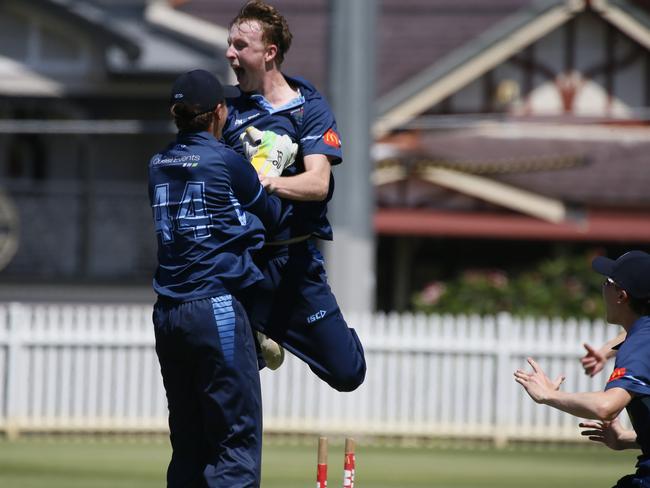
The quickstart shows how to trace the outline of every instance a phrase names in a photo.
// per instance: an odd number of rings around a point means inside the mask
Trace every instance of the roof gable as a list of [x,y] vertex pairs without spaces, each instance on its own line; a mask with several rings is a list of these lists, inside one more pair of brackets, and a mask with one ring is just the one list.
[[379,118],[374,127],[375,136],[381,136],[427,110],[533,43],[564,24],[586,9],[591,9],[644,47],[650,50],[650,17],[641,9],[626,0],[544,0],[519,11],[472,41],[450,53],[446,57],[430,66],[380,99],[378,109]]
[[449,53],[463,46],[519,9],[529,6],[535,0],[492,0],[488,2],[477,0],[383,0],[377,29],[378,59],[377,94],[382,96],[422,71],[423,67],[433,65],[442,59]]

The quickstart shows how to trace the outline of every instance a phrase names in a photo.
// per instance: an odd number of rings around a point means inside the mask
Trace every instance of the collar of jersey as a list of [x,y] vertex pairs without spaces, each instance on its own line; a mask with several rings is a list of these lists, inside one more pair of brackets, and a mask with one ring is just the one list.
[[280,112],[301,106],[305,103],[305,98],[299,89],[299,96],[291,100],[285,104],[279,107],[275,108],[271,104],[263,95],[259,94],[252,94],[250,99],[254,100],[259,107],[269,113],[272,114]]

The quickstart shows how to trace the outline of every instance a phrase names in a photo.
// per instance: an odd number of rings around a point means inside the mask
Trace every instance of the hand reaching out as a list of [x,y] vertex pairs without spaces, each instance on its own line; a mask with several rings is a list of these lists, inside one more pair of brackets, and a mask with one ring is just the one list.
[[584,357],[580,360],[586,374],[592,377],[594,376],[602,370],[607,361],[607,358],[605,354],[599,350],[594,349],[593,347],[586,343],[583,345],[586,351],[587,351]]
[[636,432],[627,430],[622,427],[617,418],[610,422],[606,422],[591,420],[587,420],[579,423],[579,427],[583,429],[580,435],[588,437],[588,439],[595,442],[599,442],[614,450],[620,450],[628,448],[636,447]]
[[527,361],[533,369],[533,373],[529,373],[521,369],[516,370],[514,374],[516,382],[522,386],[533,400],[537,403],[544,403],[553,391],[558,391],[566,376],[560,375],[553,382],[546,375],[539,365],[531,358],[528,358]]

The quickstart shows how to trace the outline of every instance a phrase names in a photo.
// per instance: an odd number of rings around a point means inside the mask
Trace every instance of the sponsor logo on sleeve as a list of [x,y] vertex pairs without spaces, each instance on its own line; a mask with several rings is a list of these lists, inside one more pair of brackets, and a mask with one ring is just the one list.
[[341,143],[338,135],[334,130],[330,128],[323,136],[323,141],[330,146],[337,148],[341,148]]
[[612,373],[608,380],[608,383],[616,380],[621,378],[621,377],[625,376],[626,372],[626,368],[616,368]]

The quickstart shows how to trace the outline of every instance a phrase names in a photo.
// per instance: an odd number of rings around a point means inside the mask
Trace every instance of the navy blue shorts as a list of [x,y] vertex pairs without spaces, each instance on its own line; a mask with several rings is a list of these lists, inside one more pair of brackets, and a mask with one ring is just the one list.
[[366,366],[363,348],[354,329],[348,327],[328,283],[322,255],[310,240],[279,249],[269,246],[257,256],[256,263],[264,275],[264,280],[249,289],[243,299],[252,327],[263,332],[309,365],[317,376],[339,391],[351,391],[357,388],[365,378]]
[[156,348],[168,401],[172,458],[167,471],[167,486],[171,488],[190,487],[258,487],[260,483],[262,438],[262,412],[260,383],[253,335],[245,312],[241,304],[229,295],[181,303],[160,299],[154,307],[153,318],[156,341]]
[[637,474],[630,474],[632,475],[627,475],[618,480],[617,484],[613,488],[650,488],[650,480],[645,476],[641,476]]

